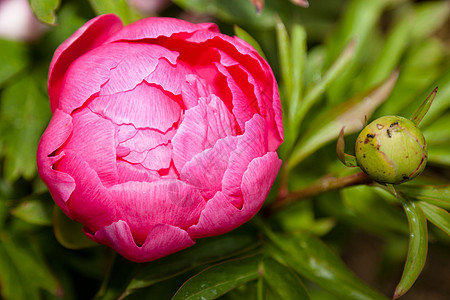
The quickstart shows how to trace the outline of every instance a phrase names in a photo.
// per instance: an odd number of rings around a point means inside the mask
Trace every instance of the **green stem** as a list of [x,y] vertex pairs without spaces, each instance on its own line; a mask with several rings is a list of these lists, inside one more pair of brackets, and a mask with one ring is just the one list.
[[296,191],[285,193],[281,193],[277,199],[273,202],[264,208],[264,215],[270,215],[275,212],[295,202],[321,194],[325,192],[331,191],[351,186],[374,183],[372,182],[374,181],[363,172],[359,172],[348,176],[338,178],[332,177],[325,177],[319,180],[319,182],[313,185]]

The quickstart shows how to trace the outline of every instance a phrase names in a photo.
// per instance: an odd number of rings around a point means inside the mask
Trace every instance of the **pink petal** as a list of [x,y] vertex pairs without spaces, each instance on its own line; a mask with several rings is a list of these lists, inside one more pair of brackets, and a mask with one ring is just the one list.
[[103,185],[108,186],[115,185],[118,181],[118,175],[116,165],[115,128],[111,122],[92,112],[88,109],[83,109],[73,113],[73,131],[71,136],[64,148],[66,151],[71,150],[75,152],[86,161],[89,165],[98,175]]
[[169,168],[172,160],[172,148],[171,143],[167,145],[160,145],[148,151],[146,156],[142,164],[146,168],[152,170],[156,170],[165,169]]
[[73,128],[71,116],[58,109],[56,109],[51,120],[40,141],[37,152],[37,165],[40,176],[47,185],[53,198],[59,207],[68,215],[69,215],[68,209],[66,203],[75,188],[75,180],[69,175],[53,168],[53,165],[59,161],[65,154],[62,152],[57,155],[52,154],[64,144],[71,133]]
[[129,41],[131,40],[154,39],[161,37],[169,37],[177,33],[189,33],[201,30],[207,30],[213,32],[219,32],[217,25],[212,23],[206,23],[194,24],[180,19],[157,17],[151,17],[140,20],[125,27],[109,38],[108,42],[125,40]]
[[173,126],[179,120],[181,113],[180,105],[177,103],[177,99],[173,99],[171,95],[166,93],[156,86],[144,83],[138,85],[135,89],[128,91],[111,95],[100,96],[89,104],[89,108],[94,112],[99,114],[119,125],[126,124],[131,124],[137,128],[149,128],[156,129],[163,133]]
[[[167,71],[167,65],[172,66],[176,66],[178,53],[157,45],[149,43],[114,43],[103,47],[106,56],[110,52],[122,52],[122,58],[115,68],[111,69],[108,82],[101,89],[101,95],[109,95],[134,89],[139,84],[145,79],[162,68],[164,72]],[[179,67],[176,72],[181,73],[183,67]],[[172,74],[166,74],[166,79]],[[181,78],[184,76],[180,74]]]
[[50,67],[48,85],[49,94],[51,103],[51,108],[53,113],[58,106],[59,96],[62,85],[65,79],[64,75],[72,62],[83,54],[100,45],[113,33],[118,31],[122,26],[120,19],[114,15],[101,15],[89,21],[80,28],[75,33],[59,46],[54,55]]
[[186,80],[186,77],[193,72],[190,67],[185,64],[181,61],[179,61],[174,64],[169,61],[165,57],[161,57],[154,71],[149,75],[145,79],[146,82],[155,84],[161,86],[162,89],[171,93],[175,95],[181,95],[181,89],[183,84]]
[[258,212],[266,198],[281,166],[281,161],[275,152],[270,152],[262,157],[254,159],[249,165],[243,176],[241,186],[244,201],[242,209],[238,209],[231,203],[229,198],[219,191],[214,198],[208,201],[200,217],[199,222],[188,229],[189,235],[194,239],[223,234],[238,227],[249,220]]
[[65,155],[56,166],[58,170],[67,174],[74,178],[76,186],[70,198],[67,202],[67,206],[70,212],[70,216],[75,220],[85,225],[90,231],[95,231],[117,220],[116,215],[116,209],[115,204],[100,180],[97,174],[80,155],[76,152],[68,150]]
[[117,166],[119,177],[119,184],[131,181],[148,182],[156,181],[162,179],[157,172],[146,169],[142,166],[137,164],[131,164],[125,161],[119,160],[117,162]]
[[201,152],[206,149],[213,147],[217,140],[221,139],[227,136],[232,136],[236,134],[236,123],[233,116],[228,110],[223,102],[213,94],[209,97],[200,99],[199,104],[185,112],[184,119],[172,141],[173,149],[173,160],[178,171],[181,170],[185,163],[192,159],[196,154]]
[[242,207],[243,201],[240,185],[242,181],[242,176],[247,169],[250,162],[257,158],[267,154],[267,134],[264,119],[259,115],[255,114],[252,119],[245,124],[245,130],[244,134],[238,137],[238,143],[236,149],[231,154],[229,165],[229,167],[224,175],[222,183],[224,194],[231,199],[232,203],[238,208]]
[[180,180],[185,182],[198,188],[206,199],[212,198],[217,192],[222,190],[222,182],[223,176],[228,166],[231,152],[235,150],[237,145],[237,138],[229,136],[218,141],[213,147],[195,155],[190,161],[185,164],[180,174]]
[[129,260],[136,262],[149,262],[168,255],[186,248],[192,246],[194,242],[185,231],[177,227],[164,224],[158,224],[154,226],[147,236],[143,245],[138,247],[134,240],[130,228],[126,222],[121,220],[102,228],[93,234],[85,232],[92,240],[109,246]]
[[190,109],[198,105],[199,98],[207,98],[209,94],[213,94],[213,92],[209,85],[206,85],[205,81],[195,74],[187,75],[185,83],[181,86],[182,94],[182,98],[184,105],[186,109]]
[[65,80],[61,87],[58,107],[68,113],[70,113],[84,104],[90,99],[99,94],[101,87],[107,83],[110,78],[110,73],[120,62],[127,53],[130,47],[126,44],[122,46],[116,44],[114,45],[102,45],[81,56],[73,62],[66,72],[65,76]]
[[130,138],[120,143],[121,146],[129,148],[133,151],[140,152],[144,152],[156,147],[162,144],[167,144],[174,135],[176,130],[171,130],[164,134],[154,129],[147,128],[145,129],[135,129],[135,134]]
[[137,244],[143,244],[150,230],[157,224],[161,223],[176,226],[182,228],[186,228],[197,222],[198,218],[205,203],[198,190],[178,180],[162,180],[154,182],[129,182],[117,185],[110,188],[110,192],[111,196],[114,200],[117,210],[120,215],[118,219],[124,220],[130,227]]

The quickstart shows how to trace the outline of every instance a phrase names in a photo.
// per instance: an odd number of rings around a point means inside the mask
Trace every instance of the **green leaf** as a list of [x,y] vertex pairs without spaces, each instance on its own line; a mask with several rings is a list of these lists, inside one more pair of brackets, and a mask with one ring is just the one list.
[[236,35],[237,36],[242,39],[248,43],[265,59],[266,59],[266,57],[262,49],[257,40],[252,37],[249,33],[240,27],[236,25],[234,25],[234,31]]
[[51,272],[40,254],[36,249],[33,241],[27,238],[23,235],[12,235],[5,232],[0,236],[0,272],[0,279],[2,283],[2,289],[6,290],[1,292],[11,295],[4,299],[31,299],[39,300],[40,289],[44,289],[54,295],[58,295],[59,283]]
[[56,22],[56,17],[55,12],[57,8],[58,8],[60,4],[60,0],[29,0],[32,9],[37,18],[41,21],[45,23],[50,25],[54,25]]
[[15,216],[23,220],[32,224],[39,225],[52,225],[52,211],[54,204],[49,194],[47,193],[40,195],[33,195],[28,198],[22,202],[10,212]]
[[301,275],[337,296],[343,299],[368,300],[386,299],[385,297],[369,287],[353,274],[333,251],[329,249],[327,245],[312,235],[304,233],[288,236],[276,235],[272,233],[267,233],[274,246],[272,250],[276,258],[285,264],[290,266]]
[[137,11],[131,8],[128,4],[126,0],[89,0],[90,3],[97,15],[105,14],[109,14],[111,13],[116,15],[120,17],[124,24],[128,24],[133,22],[139,20],[141,17]]
[[342,127],[342,128],[339,134],[336,147],[336,150],[338,158],[345,166],[350,167],[356,167],[358,166],[357,161],[355,156],[351,155],[345,153],[345,148],[344,131],[345,127]]
[[27,49],[25,45],[17,42],[0,39],[0,87],[4,85],[7,80],[19,72],[24,69],[28,62]]
[[[281,19],[278,16],[276,19],[276,28],[275,26],[277,37],[278,55],[281,74],[282,83],[284,87],[285,91],[285,97],[282,97],[282,100],[286,99],[292,94],[294,83],[292,79],[292,57],[290,41],[287,29]],[[288,106],[287,101],[284,101],[283,106],[286,110]]]
[[438,90],[437,86],[423,102],[419,107],[415,113],[411,116],[410,120],[413,122],[417,125],[419,125],[419,124],[426,114],[431,106],[432,103]]
[[260,14],[257,14],[255,8],[250,1],[232,0],[223,1],[221,0],[173,0],[173,2],[182,8],[187,11],[193,11],[200,14],[207,15],[211,15],[221,20],[231,24],[247,25],[261,29],[268,29],[273,27],[275,22],[274,13],[266,7]]
[[72,220],[63,213],[60,208],[55,205],[53,211],[53,218],[54,232],[57,240],[65,247],[69,249],[81,249],[90,247],[98,245],[87,237],[82,231],[83,225],[79,223]]
[[[429,149],[432,148],[431,145],[441,145],[446,143],[450,141],[450,130],[448,130],[450,127],[450,112],[448,112],[432,123],[423,130],[422,131],[426,139],[427,144]],[[450,153],[450,147],[449,150]]]
[[423,211],[421,209],[415,202],[405,197],[399,196],[400,201],[401,201],[408,219],[410,230],[410,237],[409,248],[405,265],[402,277],[396,288],[394,295],[394,300],[405,294],[412,286],[420,274],[426,261],[428,245],[428,239],[426,218]]
[[196,299],[200,300],[215,299],[233,289],[247,282],[257,279],[259,276],[259,271],[262,259],[262,255],[254,255],[254,256],[228,261],[222,263],[208,268],[191,278],[183,284],[171,300],[192,300]]
[[351,212],[358,219],[368,228],[370,227],[372,232],[376,232],[382,235],[391,234],[392,237],[395,233],[408,234],[408,228],[406,220],[401,212],[388,203],[376,192],[375,188],[362,185],[347,188],[340,191],[344,204]]
[[337,107],[333,107],[325,112],[313,123],[294,148],[288,162],[288,170],[294,167],[319,148],[338,137],[342,128],[345,127],[345,133],[350,134],[362,129],[365,123],[366,118],[372,114],[374,110],[386,100],[391,92],[396,82],[398,73],[394,72],[386,81],[377,87],[360,95],[358,95]]
[[299,277],[288,267],[282,265],[276,261],[271,258],[264,258],[262,268],[264,283],[270,287],[275,294],[278,294],[279,298],[285,300],[295,300],[310,299],[307,291]]
[[0,119],[0,149],[5,157],[5,177],[12,182],[22,176],[27,179],[33,178],[37,174],[36,163],[36,153],[40,135],[41,135],[50,116],[50,112],[47,97],[41,87],[37,79],[31,76],[23,75],[16,81],[6,87],[1,96]]
[[321,81],[320,81],[305,93],[305,95],[300,105],[299,109],[293,112],[292,120],[296,127],[299,127],[302,121],[306,114],[309,110],[320,98],[327,89],[331,83],[341,75],[349,65],[353,58],[354,53],[356,44],[356,40],[352,40],[346,47],[330,68],[325,72]]
[[94,298],[96,300],[109,300],[122,299],[124,295],[124,291],[134,275],[136,270],[139,265],[128,260],[116,253],[115,252],[109,261],[106,273],[103,280],[102,285]]
[[436,206],[449,210],[450,208],[450,184],[434,186],[432,185],[425,186],[423,185],[419,185],[404,184],[396,186],[396,190],[409,197],[425,201]]
[[206,238],[198,240],[194,246],[179,252],[150,263],[135,276],[127,288],[127,293],[133,292],[132,290],[141,288],[152,285],[158,282],[172,277],[192,269],[195,267],[231,257],[232,256],[252,249],[259,244],[252,233],[241,232],[238,230],[228,234],[211,238]]
[[450,216],[449,212],[441,208],[431,204],[424,201],[418,201],[417,203],[423,211],[424,212],[427,219],[435,225],[441,229],[449,235],[450,235]]

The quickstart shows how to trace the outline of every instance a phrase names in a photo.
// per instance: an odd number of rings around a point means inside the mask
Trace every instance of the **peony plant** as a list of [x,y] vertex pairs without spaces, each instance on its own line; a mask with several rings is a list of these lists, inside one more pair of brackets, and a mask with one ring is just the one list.
[[137,262],[151,261],[193,245],[196,239],[222,234],[235,228],[252,218],[261,207],[277,175],[281,162],[276,152],[283,140],[283,129],[281,107],[276,81],[269,65],[249,44],[238,38],[221,34],[214,23],[193,24],[177,19],[156,17],[144,19],[124,27],[118,17],[110,14],[97,17],[89,21],[58,47],[54,55],[50,67],[48,85],[52,118],[39,144],[37,158],[38,170],[56,203],[66,215],[84,225],[84,233],[94,241],[109,246],[128,259]]

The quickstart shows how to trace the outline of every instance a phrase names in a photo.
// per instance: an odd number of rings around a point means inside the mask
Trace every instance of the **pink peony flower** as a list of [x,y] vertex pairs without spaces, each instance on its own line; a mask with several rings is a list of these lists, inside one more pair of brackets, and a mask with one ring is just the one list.
[[192,24],[182,20],[167,18],[148,18],[124,27],[115,15],[103,15],[89,21],[69,38],[56,50],[50,68],[48,87],[53,117],[40,142],[37,155],[39,173],[47,185],[55,201],[70,218],[83,224],[85,234],[96,242],[109,246],[130,260],[138,262],[151,261],[193,245],[196,239],[225,233],[239,226],[253,217],[261,207],[275,179],[281,163],[275,150],[283,141],[282,115],[276,82],[268,64],[250,45],[238,38],[221,34],[215,24]]

